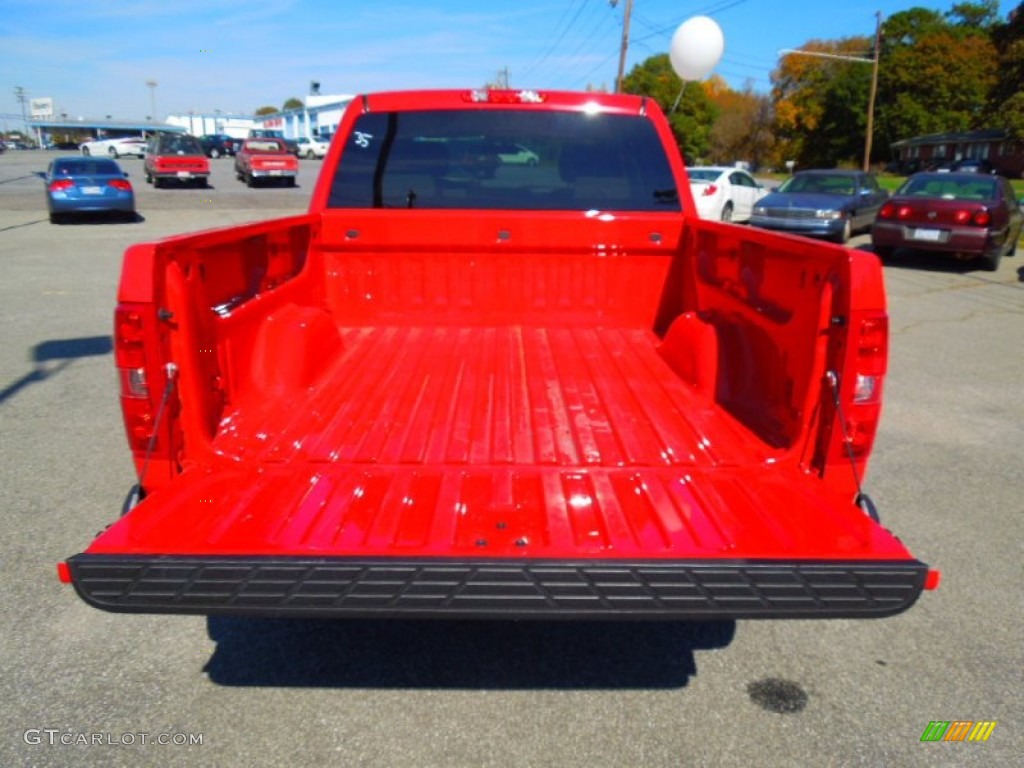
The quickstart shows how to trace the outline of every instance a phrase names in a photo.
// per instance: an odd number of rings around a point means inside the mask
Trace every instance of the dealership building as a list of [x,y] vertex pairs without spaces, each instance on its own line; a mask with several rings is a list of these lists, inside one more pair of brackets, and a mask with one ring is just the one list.
[[314,92],[304,98],[303,106],[265,115],[245,115],[225,114],[218,110],[213,113],[200,113],[192,112],[169,114],[163,123],[147,120],[128,121],[112,119],[108,116],[102,119],[54,115],[52,99],[35,99],[29,125],[40,144],[45,146],[52,141],[74,140],[83,141],[88,139],[143,135],[156,131],[187,133],[197,136],[209,134],[224,134],[237,138],[245,138],[251,129],[280,130],[286,138],[317,137],[327,140],[335,133],[344,110],[355,96],[320,94],[315,87]]
[[269,130],[281,130],[286,138],[318,137],[328,141],[336,131],[344,110],[353,99],[354,95],[322,95],[317,93],[306,96],[303,107],[285,110],[274,114],[258,116],[255,118],[258,128]]
[[317,137],[328,140],[336,131],[345,108],[355,96],[349,95],[323,95],[316,93],[305,97],[303,106],[266,115],[246,116],[225,115],[220,113],[212,114],[181,113],[169,115],[166,120],[167,124],[184,130],[196,136],[207,134],[225,134],[237,138],[245,138],[251,129],[281,130],[285,138],[294,139],[305,137]]

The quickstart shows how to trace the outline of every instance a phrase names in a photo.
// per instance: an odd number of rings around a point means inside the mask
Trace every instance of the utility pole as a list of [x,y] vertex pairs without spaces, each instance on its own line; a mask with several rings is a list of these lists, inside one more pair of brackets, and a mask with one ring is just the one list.
[[[630,22],[633,4],[633,0],[626,0],[624,11],[623,30],[621,42],[618,68],[615,91],[617,93],[621,93],[623,89],[623,84],[625,65],[628,47]],[[617,5],[617,0],[610,0],[613,7]]]
[[25,136],[28,130],[25,109],[25,104],[27,100],[27,92],[22,86],[16,86],[14,91],[17,101],[21,104],[22,124],[22,135]]
[[880,54],[881,32],[881,12],[876,12],[876,29],[874,49],[872,79],[870,89],[864,157],[862,170],[866,173],[869,169],[873,135],[875,101],[876,101]]

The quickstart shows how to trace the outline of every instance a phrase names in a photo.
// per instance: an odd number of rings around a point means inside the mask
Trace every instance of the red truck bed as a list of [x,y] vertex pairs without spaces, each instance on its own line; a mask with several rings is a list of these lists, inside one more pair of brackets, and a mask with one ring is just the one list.
[[[238,307],[177,328],[189,348],[220,344],[220,369],[231,393],[203,450],[195,440],[183,474],[148,498],[69,561],[74,583],[86,601],[109,610],[340,616],[611,617],[774,617],[885,616],[909,608],[925,584],[927,568],[851,501],[808,473],[808,414],[781,428],[780,406],[764,402],[755,416],[729,404],[730,391],[750,399],[744,387],[773,390],[768,370],[748,386],[741,368],[720,371],[712,393],[695,386],[668,351],[670,336],[653,330],[673,261],[655,245],[610,259],[587,253],[486,252],[412,255],[367,216],[360,229],[379,246],[373,254],[342,244],[340,222],[323,222],[322,247],[310,253],[301,276]],[[759,257],[761,294],[736,303],[723,280],[702,301],[772,331],[772,343],[783,343],[787,333],[813,340],[828,291],[799,273],[836,269],[810,243],[773,262]],[[189,244],[170,241],[152,257],[185,267],[205,257]],[[402,235],[430,248],[427,217],[409,222]],[[723,263],[739,250],[739,235],[716,235],[715,249]],[[805,285],[784,305],[771,297],[775,282]],[[619,222],[618,236],[635,242],[647,223]],[[295,247],[295,231],[277,238]],[[753,344],[745,355],[767,354]],[[760,232],[742,238],[757,245]]]
[[115,349],[125,424],[144,498],[60,569],[88,603],[112,611],[347,617],[609,618],[876,617],[905,611],[938,578],[883,527],[859,490],[880,415],[889,331],[881,269],[874,255],[764,231],[697,219],[673,132],[656,104],[644,97],[556,92],[433,91],[366,95],[350,102],[305,215],[132,246],[125,255],[115,319]]

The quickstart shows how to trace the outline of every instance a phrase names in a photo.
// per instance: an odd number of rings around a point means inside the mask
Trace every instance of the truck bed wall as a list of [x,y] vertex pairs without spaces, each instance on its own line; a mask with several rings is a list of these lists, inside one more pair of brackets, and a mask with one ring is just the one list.
[[226,407],[264,407],[268,400],[300,404],[302,395],[344,350],[343,329],[370,326],[440,326],[610,327],[651,329],[664,339],[659,351],[680,378],[704,392],[706,402],[722,406],[770,448],[801,449],[819,399],[819,381],[825,366],[828,318],[843,297],[832,293],[846,262],[844,250],[713,222],[683,221],[676,215],[589,217],[578,214],[468,214],[464,212],[348,211],[254,225],[244,232],[233,230],[172,240],[160,245],[164,299],[179,320],[166,352],[182,366],[182,420],[186,458],[201,461],[214,455],[211,445]]

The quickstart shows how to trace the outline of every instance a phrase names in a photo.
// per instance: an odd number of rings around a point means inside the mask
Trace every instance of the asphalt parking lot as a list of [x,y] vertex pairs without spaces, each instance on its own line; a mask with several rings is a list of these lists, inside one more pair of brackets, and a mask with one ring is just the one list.
[[[121,160],[136,185],[141,222],[50,225],[40,182],[29,173],[44,168],[51,152],[10,152],[0,156],[0,490],[5,520],[0,533],[0,666],[0,765],[62,765],[645,766],[725,765],[808,766],[1012,765],[1024,754],[1022,548],[1024,530],[1024,254],[1005,259],[995,274],[906,254],[886,265],[893,337],[885,412],[867,484],[884,520],[918,557],[944,572],[942,586],[900,617],[871,621],[776,621],[698,624],[557,624],[268,621],[113,615],[89,608],[56,578],[55,563],[85,547],[95,533],[117,516],[133,475],[121,428],[109,336],[121,253],[130,243],[180,233],[304,211],[320,161],[302,160],[298,189],[248,189],[232,177],[230,159],[215,161],[212,188],[154,190],[143,183],[140,159]],[[921,743],[922,732],[934,720],[994,720],[998,723],[987,743]]]

